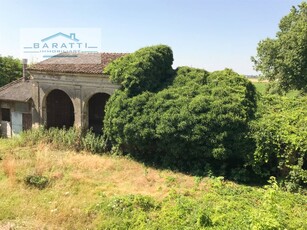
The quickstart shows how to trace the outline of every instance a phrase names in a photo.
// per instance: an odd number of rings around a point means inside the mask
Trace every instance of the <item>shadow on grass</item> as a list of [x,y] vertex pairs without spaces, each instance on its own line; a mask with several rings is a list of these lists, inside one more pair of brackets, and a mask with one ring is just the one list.
[[198,177],[222,177],[227,180],[232,181],[238,184],[247,185],[249,186],[260,187],[267,184],[268,178],[262,178],[253,172],[252,167],[243,167],[244,163],[238,160],[232,161],[222,161],[209,159],[201,160],[191,160],[187,166],[183,166],[185,162],[172,162],[166,161],[162,159],[147,159],[138,155],[128,154],[122,155],[139,163],[143,164],[147,167],[153,168],[159,170],[169,170],[174,172],[178,172],[186,175]]

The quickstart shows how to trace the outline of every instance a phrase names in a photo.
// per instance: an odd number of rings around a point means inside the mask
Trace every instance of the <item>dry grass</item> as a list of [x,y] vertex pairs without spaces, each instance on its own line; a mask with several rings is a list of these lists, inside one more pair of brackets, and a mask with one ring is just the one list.
[[2,165],[3,171],[6,176],[11,179],[14,179],[16,174],[16,162],[14,157],[10,156],[7,157],[3,160]]
[[[167,208],[174,203],[166,201],[178,194],[188,199],[186,204],[206,201],[206,205],[197,207],[196,210],[209,209],[213,220],[217,223],[222,222],[233,223],[238,216],[243,220],[247,217],[240,214],[252,209],[259,208],[254,212],[260,213],[264,211],[262,200],[266,192],[262,189],[248,187],[216,178],[204,178],[201,182],[198,178],[165,170],[157,170],[123,157],[93,155],[86,152],[76,153],[72,151],[62,151],[54,150],[50,146],[41,144],[34,147],[21,147],[14,145],[14,140],[0,140],[0,229],[97,229],[100,223],[111,221],[122,221],[121,217],[111,211],[100,207],[106,208],[117,195],[127,197],[131,194],[149,195],[157,202],[162,205],[161,209],[152,215],[162,215],[162,220],[166,211],[171,217],[174,213],[174,207]],[[306,217],[304,205],[305,199],[284,194],[282,199],[278,199],[278,206],[283,205],[282,210],[288,210],[289,218],[295,224],[292,226],[305,226],[304,221]],[[41,190],[25,185],[24,178],[28,175],[34,174],[50,178],[47,188]],[[270,211],[263,215],[270,215],[271,208]],[[288,229],[298,229],[298,227],[293,227]]]
[[[122,157],[102,156],[95,155],[85,152],[77,153],[70,151],[61,151],[53,150],[47,145],[40,145],[36,147],[25,147],[21,149],[16,147],[11,151],[7,151],[10,147],[0,146],[0,155],[2,159],[0,162],[0,187],[6,190],[0,189],[0,206],[2,206],[0,213],[0,225],[3,229],[10,225],[18,226],[18,229],[62,229],[81,229],[85,226],[91,227],[92,217],[87,215],[88,208],[96,204],[102,194],[107,196],[133,194],[149,195],[154,197],[159,200],[168,195],[170,191],[177,191],[181,193],[187,193],[193,188],[200,191],[206,188],[205,181],[196,187],[194,178],[183,174],[149,168],[141,164]],[[50,179],[50,184],[46,189],[42,190],[27,187],[24,183],[25,176],[34,174],[45,176]],[[9,221],[17,218],[19,222]],[[15,186],[7,186],[13,182]]]
[[260,78],[249,78],[247,79],[254,83],[257,82],[263,82],[267,83],[270,81],[266,80],[262,80],[264,79],[260,80]]

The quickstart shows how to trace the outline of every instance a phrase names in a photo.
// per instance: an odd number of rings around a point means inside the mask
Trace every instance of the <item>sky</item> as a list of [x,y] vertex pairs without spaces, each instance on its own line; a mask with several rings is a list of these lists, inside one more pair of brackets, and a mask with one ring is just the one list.
[[230,68],[241,74],[251,75],[258,74],[253,69],[253,64],[250,59],[256,52],[258,42],[268,37],[273,38],[278,30],[278,24],[281,18],[289,13],[292,6],[300,4],[304,0],[0,0],[0,55],[5,56],[10,55],[21,59],[20,52],[20,31],[25,28],[101,28],[101,52],[113,52],[128,53],[133,52],[142,47],[159,44],[165,44],[172,48],[174,56],[174,62],[173,67],[186,66],[201,68],[212,71]]

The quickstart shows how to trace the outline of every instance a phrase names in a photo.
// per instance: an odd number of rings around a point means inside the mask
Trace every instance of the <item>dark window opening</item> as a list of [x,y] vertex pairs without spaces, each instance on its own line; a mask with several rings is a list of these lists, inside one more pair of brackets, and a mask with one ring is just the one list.
[[10,122],[11,121],[10,110],[10,109],[5,108],[1,108],[2,121],[6,121]]
[[32,114],[28,113],[23,113],[22,116],[22,121],[23,131],[30,130],[32,127]]
[[97,93],[91,97],[88,103],[89,109],[89,128],[96,134],[102,134],[103,125],[103,121],[105,114],[105,107],[106,103],[110,96],[108,94],[102,93]]
[[62,127],[68,128],[72,127],[74,124],[74,110],[72,102],[69,96],[64,92],[60,90],[54,90],[48,94],[46,101],[47,119],[47,128],[53,127],[60,128],[64,128]]

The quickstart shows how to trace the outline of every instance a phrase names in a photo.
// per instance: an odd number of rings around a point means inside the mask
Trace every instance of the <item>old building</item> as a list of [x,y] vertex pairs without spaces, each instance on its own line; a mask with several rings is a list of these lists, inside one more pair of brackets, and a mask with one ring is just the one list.
[[63,53],[31,66],[27,70],[30,79],[21,79],[15,82],[5,86],[0,89],[0,99],[1,113],[0,117],[2,134],[6,136],[17,134],[22,130],[29,128],[29,122],[33,128],[42,125],[49,127],[76,127],[84,129],[92,128],[94,132],[99,133],[102,131],[102,122],[104,115],[104,109],[106,102],[110,96],[119,86],[111,83],[108,77],[102,73],[104,68],[108,63],[126,54],[106,53]]
[[22,78],[18,80],[13,82],[0,88],[0,109],[1,107],[0,116],[0,120],[1,136],[10,137],[24,130],[30,129],[32,126],[32,112],[31,114],[33,104],[31,98],[32,86],[29,80],[25,80]]

